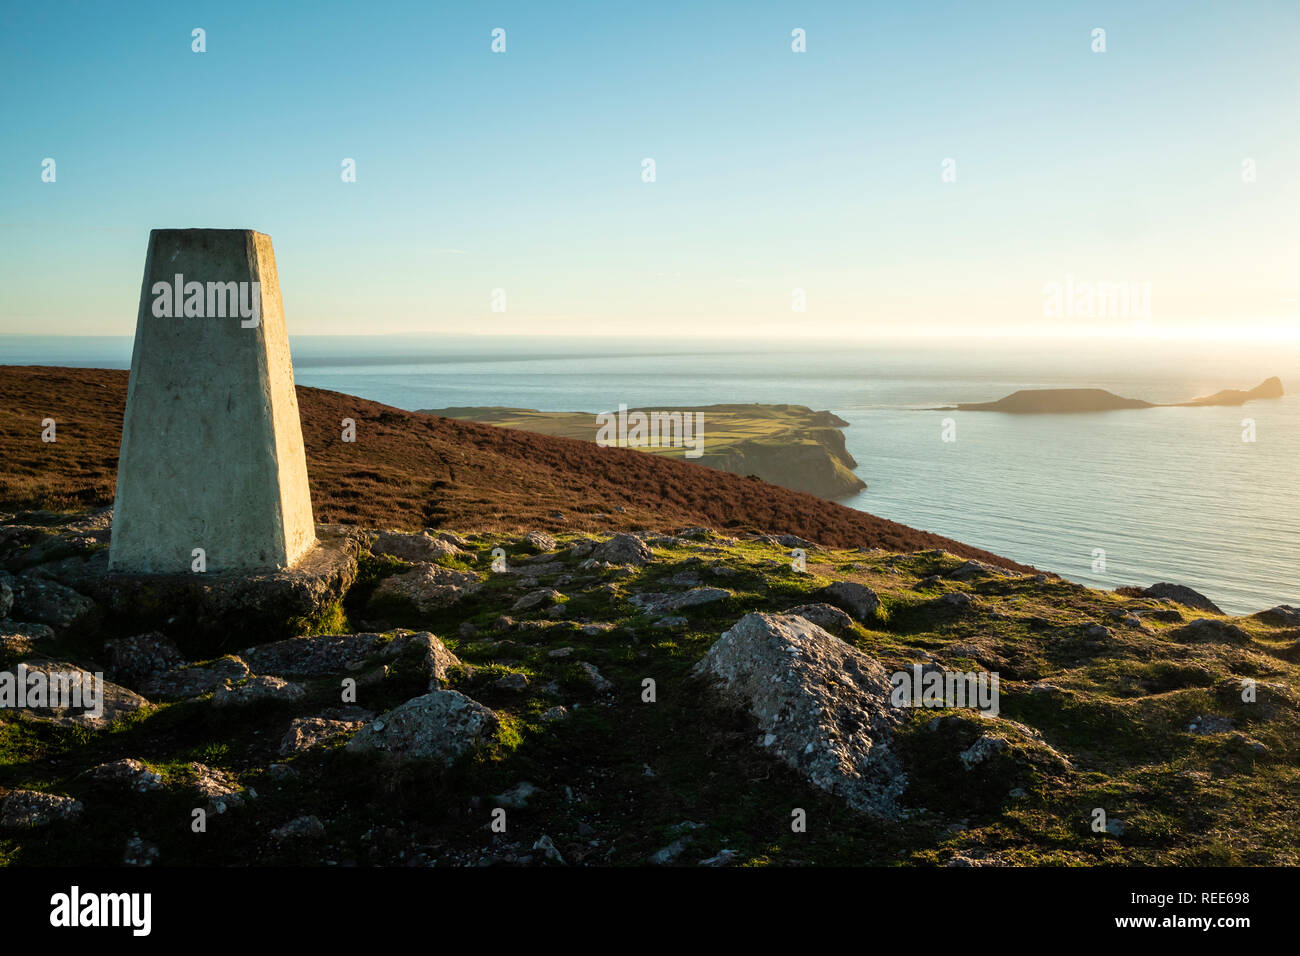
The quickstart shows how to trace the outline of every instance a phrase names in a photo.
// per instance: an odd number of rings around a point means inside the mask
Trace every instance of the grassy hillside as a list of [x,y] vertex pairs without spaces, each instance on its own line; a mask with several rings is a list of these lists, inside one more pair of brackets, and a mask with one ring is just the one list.
[[[1026,567],[974,547],[767,483],[624,449],[600,447],[587,442],[413,413],[335,392],[299,387],[298,393],[316,521],[391,528],[456,527],[484,530],[613,530],[692,525],[793,534],[829,545],[914,550],[936,547],[1021,570]],[[93,507],[112,503],[127,378],[126,371],[0,366],[0,509]],[[42,419],[56,419],[57,442],[41,442]],[[343,443],[341,421],[348,417],[356,422],[356,442]]]

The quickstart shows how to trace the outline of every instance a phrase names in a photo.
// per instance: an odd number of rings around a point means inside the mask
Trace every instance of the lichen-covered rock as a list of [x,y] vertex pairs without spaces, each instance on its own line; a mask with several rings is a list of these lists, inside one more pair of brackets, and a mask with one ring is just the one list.
[[[68,662],[36,657],[20,665],[28,675],[28,693],[31,693],[31,674],[41,674],[51,693],[45,700],[50,706],[36,707],[29,703],[26,713],[35,719],[94,730],[105,729],[118,720],[148,705],[149,701],[145,697]],[[52,692],[58,686],[61,699],[56,701]]]
[[219,687],[215,690],[212,700],[213,706],[219,707],[247,705],[259,701],[295,701],[303,698],[306,692],[301,685],[292,683],[275,676],[254,676],[242,683],[227,687]]
[[105,649],[108,653],[111,671],[116,678],[130,684],[138,684],[169,670],[185,665],[185,659],[173,641],[161,632],[154,631],[106,642]]
[[636,535],[622,533],[594,546],[589,555],[595,561],[619,565],[643,566],[654,560],[653,553]]
[[413,699],[384,714],[361,729],[346,746],[356,752],[378,751],[398,758],[435,760],[449,766],[460,756],[475,746],[492,738],[499,726],[497,715],[490,709],[454,690],[439,690]]
[[371,552],[376,555],[386,555],[410,562],[433,562],[440,558],[460,556],[464,554],[460,547],[443,538],[431,536],[427,533],[408,534],[395,532],[381,532],[371,546]]
[[521,547],[536,552],[551,552],[557,547],[557,540],[552,536],[542,531],[532,531],[523,538],[520,543]]
[[839,637],[852,632],[854,623],[852,618],[840,608],[824,603],[816,603],[797,606],[782,612],[783,615],[802,617],[832,634]]
[[351,733],[364,725],[364,721],[340,720],[314,717],[310,718],[294,718],[280,743],[279,756],[289,756],[299,753],[344,734]]
[[565,596],[553,588],[543,588],[531,592],[519,598],[511,608],[511,612],[519,612],[531,610],[539,607],[552,605],[565,600]]
[[132,758],[125,758],[98,765],[85,773],[87,778],[99,785],[112,789],[124,790],[137,793],[143,793],[162,789],[163,785],[161,776],[147,767],[142,761]]
[[369,632],[338,635],[320,635],[294,638],[246,649],[240,654],[251,669],[258,673],[301,678],[314,678],[356,672],[370,659],[391,660],[408,653],[432,655],[434,667],[430,674],[440,680],[445,679],[447,668],[459,662],[432,633],[398,630],[391,635]]
[[20,575],[12,579],[12,603],[14,616],[20,620],[44,623],[58,629],[67,629],[92,617],[97,609],[95,602],[76,591],[54,581]]
[[891,819],[899,813],[898,800],[906,785],[906,777],[890,743],[900,715],[889,704],[891,685],[882,664],[801,617],[749,613],[721,636],[693,671],[712,683],[723,696],[743,704],[758,722],[760,745],[818,787],[837,796],[855,809]]
[[629,602],[649,613],[663,614],[732,597],[732,592],[721,588],[705,586],[678,593],[644,593],[631,595]]
[[881,603],[877,593],[869,587],[855,582],[843,581],[834,583],[824,589],[823,594],[832,603],[846,609],[858,622],[867,623],[874,622],[880,613]]
[[420,613],[426,613],[452,605],[479,590],[482,585],[481,577],[473,572],[448,569],[435,564],[423,563],[411,571],[387,578],[376,589],[371,598],[371,607],[379,611],[387,607],[409,607]]
[[238,784],[224,772],[197,762],[193,762],[188,766],[196,776],[193,786],[208,803],[206,809],[210,812],[221,814],[230,809],[238,809],[244,805],[244,797]]
[[30,790],[18,789],[10,792],[0,802],[0,828],[21,828],[47,825],[56,821],[72,819],[80,815],[85,808],[81,802],[68,797]]
[[1300,626],[1300,608],[1288,605],[1279,605],[1270,609],[1258,612],[1253,616],[1266,624],[1282,627],[1293,627]]
[[251,674],[246,663],[238,657],[229,655],[205,664],[189,665],[164,672],[148,678],[140,684],[140,689],[148,696],[175,699],[191,698],[243,680]]

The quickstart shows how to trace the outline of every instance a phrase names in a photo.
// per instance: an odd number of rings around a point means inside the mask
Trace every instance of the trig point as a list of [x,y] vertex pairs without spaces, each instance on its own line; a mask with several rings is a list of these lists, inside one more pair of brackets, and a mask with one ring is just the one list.
[[291,568],[316,542],[298,406],[271,237],[249,230],[186,229],[151,231],[133,351],[118,470],[110,559],[111,571],[160,574],[261,571]]

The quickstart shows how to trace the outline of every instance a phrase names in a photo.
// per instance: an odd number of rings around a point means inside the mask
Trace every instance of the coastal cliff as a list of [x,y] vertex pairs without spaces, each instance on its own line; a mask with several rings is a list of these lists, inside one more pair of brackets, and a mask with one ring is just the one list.
[[[637,414],[691,416],[700,424],[697,447],[689,448],[677,443],[638,442],[636,437],[617,439],[619,446],[695,463],[742,476],[755,476],[772,484],[833,500],[847,498],[865,489],[868,485],[852,472],[858,464],[848,452],[841,429],[849,424],[829,411],[788,404],[721,404],[701,406],[619,410],[624,419]],[[420,409],[419,413],[589,441],[600,441],[599,415],[585,412],[550,412],[504,407],[454,407],[439,409]]]

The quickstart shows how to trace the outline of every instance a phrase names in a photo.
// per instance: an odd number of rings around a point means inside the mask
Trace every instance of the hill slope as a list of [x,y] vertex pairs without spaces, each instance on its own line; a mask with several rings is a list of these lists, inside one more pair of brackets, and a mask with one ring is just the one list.
[[[732,530],[789,533],[834,547],[879,547],[898,552],[937,548],[1022,571],[1029,568],[977,548],[757,480],[625,449],[605,448],[586,442],[413,413],[336,392],[300,387],[298,393],[316,521],[406,529],[429,527],[478,530],[621,530],[704,524]],[[89,507],[111,504],[128,376],[126,371],[3,365],[0,369],[0,453],[6,466],[0,477],[0,509]],[[57,441],[41,442],[42,420],[56,420]],[[356,442],[341,441],[343,419],[356,423]]]

